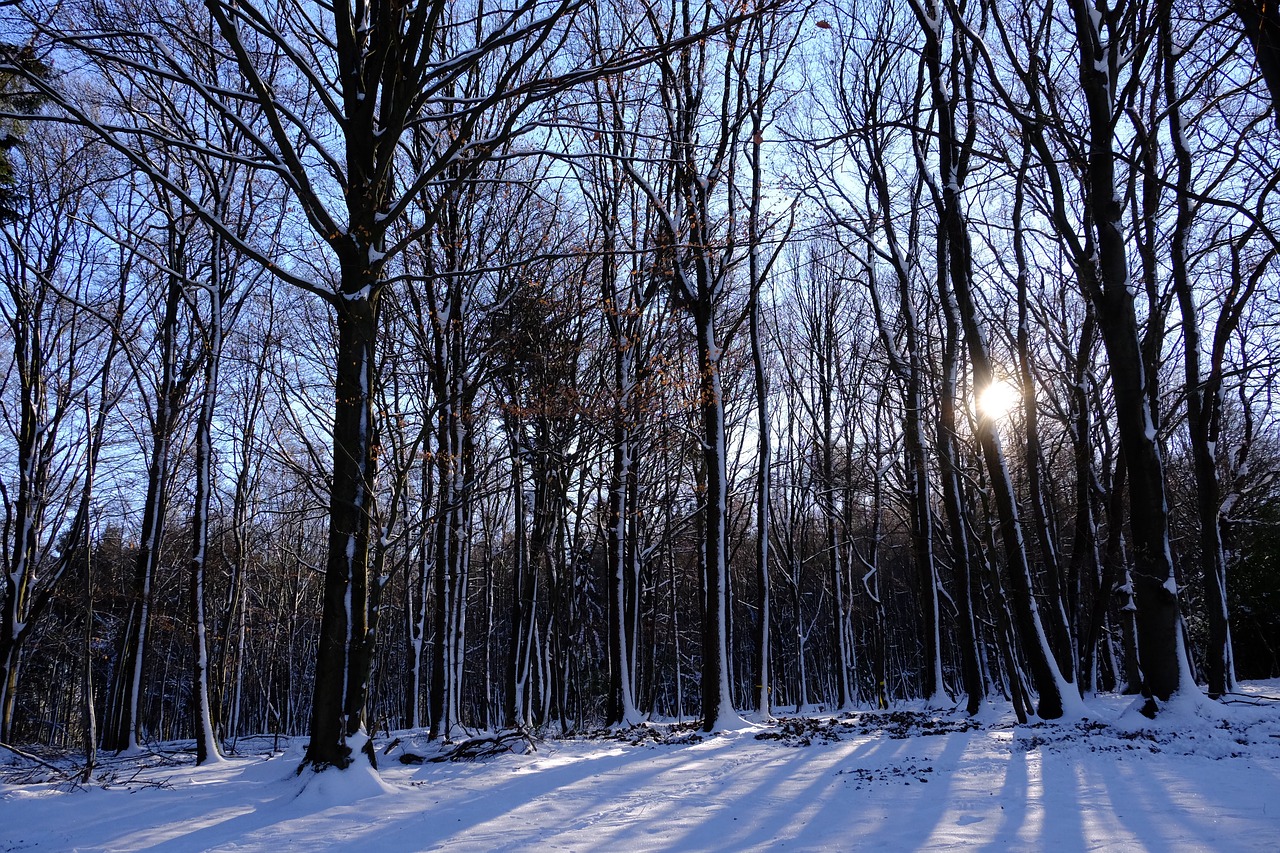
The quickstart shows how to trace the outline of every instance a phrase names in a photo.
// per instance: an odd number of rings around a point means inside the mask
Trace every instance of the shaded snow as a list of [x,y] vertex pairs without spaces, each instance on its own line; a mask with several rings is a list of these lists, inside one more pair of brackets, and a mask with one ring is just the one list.
[[[103,767],[117,779],[108,790],[67,790],[67,784],[18,784],[18,759],[0,753],[0,850],[233,850],[339,849],[487,851],[494,850],[866,850],[1031,849],[1272,850],[1280,830],[1280,700],[1224,706],[1198,701],[1175,702],[1154,723],[1132,711],[1127,697],[1104,697],[1087,703],[1088,719],[1016,727],[1008,711],[987,707],[976,722],[956,712],[926,712],[921,705],[849,716],[796,718],[705,737],[689,728],[653,725],[593,739],[537,741],[536,748],[465,762],[431,763],[442,748],[406,731],[391,749],[379,739],[381,770],[295,776],[303,745],[296,741],[287,752],[247,755],[254,743],[269,748],[270,740],[245,741],[227,763],[201,768],[183,761],[133,758]],[[1255,695],[1280,696],[1280,682],[1250,685]],[[429,759],[420,765],[399,762],[406,753]]]

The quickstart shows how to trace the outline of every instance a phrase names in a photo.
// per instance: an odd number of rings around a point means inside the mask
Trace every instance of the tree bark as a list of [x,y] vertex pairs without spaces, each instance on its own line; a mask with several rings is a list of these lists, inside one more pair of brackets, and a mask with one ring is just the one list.
[[728,669],[727,530],[727,462],[725,448],[724,401],[720,372],[720,350],[717,340],[711,299],[694,307],[700,387],[700,410],[703,448],[702,455],[706,478],[703,549],[705,603],[703,612],[702,663],[701,683],[704,731],[711,732],[732,723],[735,714],[729,684]]
[[1280,130],[1280,11],[1275,3],[1268,0],[1231,0],[1231,6],[1243,27],[1246,36],[1254,49],[1258,69],[1270,94],[1273,116],[1276,126]]
[[222,282],[215,277],[208,289],[210,299],[204,357],[204,380],[196,426],[194,507],[191,525],[192,553],[189,563],[189,614],[191,619],[193,664],[191,705],[192,733],[196,743],[196,765],[222,759],[214,729],[211,704],[205,594],[209,532],[209,515],[212,493],[212,433],[223,345],[223,325]]
[[371,271],[354,259],[344,264],[342,290],[348,297],[338,309],[333,445],[333,476],[330,494],[328,552],[323,592],[323,606],[310,725],[310,739],[302,766],[318,770],[328,767],[346,768],[353,761],[353,747],[363,752],[371,765],[377,767],[371,741],[357,737],[364,729],[364,712],[372,638],[369,633],[368,569],[372,502],[377,453],[373,423],[372,389],[375,378],[378,302]]

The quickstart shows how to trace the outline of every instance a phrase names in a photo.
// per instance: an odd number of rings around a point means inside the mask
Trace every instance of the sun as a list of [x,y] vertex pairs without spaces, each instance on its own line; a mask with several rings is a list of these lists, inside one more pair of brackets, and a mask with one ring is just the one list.
[[1021,398],[1019,390],[1014,384],[1001,380],[995,380],[978,395],[977,404],[980,414],[991,420],[999,420],[1008,416],[1019,405]]

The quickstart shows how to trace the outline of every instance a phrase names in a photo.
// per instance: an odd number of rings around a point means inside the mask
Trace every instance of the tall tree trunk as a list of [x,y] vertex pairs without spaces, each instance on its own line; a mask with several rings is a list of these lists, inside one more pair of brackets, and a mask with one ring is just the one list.
[[1148,379],[1127,262],[1122,208],[1115,176],[1113,73],[1119,66],[1120,34],[1111,28],[1106,42],[1099,29],[1100,21],[1112,26],[1130,12],[1125,8],[1109,9],[1103,14],[1086,0],[1071,0],[1079,51],[1079,77],[1088,113],[1086,199],[1091,227],[1086,240],[1086,253],[1075,260],[1085,293],[1094,303],[1111,371],[1118,429],[1128,468],[1138,648],[1147,702],[1144,711],[1154,715],[1158,701],[1166,701],[1182,686],[1183,674],[1189,671],[1181,636],[1181,620],[1168,528],[1168,504],[1165,489],[1163,460],[1157,437]]
[[[971,116],[962,137],[956,119],[957,102],[963,97],[970,106],[973,102],[973,58],[958,51],[953,55],[953,83],[949,87],[944,74],[941,50],[941,8],[933,2],[925,4],[913,0],[912,7],[925,38],[924,60],[937,121],[939,179],[932,187],[946,244],[947,271],[973,373],[974,386],[981,392],[997,379],[985,333],[980,326],[973,292],[972,249],[962,195],[969,154],[973,146],[975,122]],[[1013,486],[994,419],[983,414],[974,427],[988,472],[1013,591],[1017,627],[1039,696],[1038,715],[1050,719],[1063,716],[1068,682],[1054,659],[1035,597],[1034,587]],[[1019,177],[1019,192],[1026,175],[1025,155]],[[953,23],[962,27],[958,10],[953,10]]]
[[[1115,595],[1123,557],[1122,551],[1124,498],[1126,489],[1127,469],[1124,459],[1124,452],[1121,448],[1112,474],[1108,496],[1108,538],[1094,592],[1092,608],[1082,649],[1081,671],[1090,679],[1094,670],[1098,646],[1106,621],[1108,609]],[[1138,688],[1139,678],[1128,682],[1129,686],[1134,689]]]
[[348,260],[343,269],[343,292],[351,295],[337,310],[338,331],[333,434],[333,477],[330,496],[328,556],[323,591],[323,606],[310,725],[310,739],[301,769],[347,768],[353,761],[353,749],[363,752],[371,765],[376,766],[375,754],[363,728],[372,640],[369,630],[368,574],[372,504],[377,452],[373,418],[372,392],[375,376],[378,303],[375,275],[357,260]]
[[512,469],[513,513],[512,564],[512,601],[508,647],[504,724],[509,727],[528,726],[531,721],[529,717],[528,693],[531,683],[531,651],[535,621],[537,617],[536,604],[537,581],[535,568],[530,565],[529,550],[527,543],[528,529],[523,458],[524,448],[518,434],[519,426],[513,423],[508,428],[512,435],[513,450]]
[[[1209,696],[1216,698],[1236,688],[1226,593],[1227,572],[1221,525],[1221,489],[1216,455],[1221,409],[1221,370],[1213,368],[1207,378],[1202,371],[1200,318],[1188,267],[1187,239],[1194,219],[1190,199],[1193,175],[1192,155],[1184,131],[1177,77],[1178,48],[1174,47],[1170,9],[1159,6],[1160,40],[1167,111],[1172,146],[1177,167],[1175,189],[1177,212],[1170,248],[1171,275],[1182,318],[1184,368],[1189,439],[1191,444],[1199,533],[1200,568],[1203,580],[1204,604],[1209,630],[1205,659]],[[1224,305],[1218,331],[1229,321],[1233,305]],[[1273,7],[1263,7],[1264,14],[1270,8],[1272,31],[1280,24]],[[1280,33],[1268,32],[1264,37],[1278,41]],[[1247,5],[1237,1],[1237,9]],[[1280,53],[1280,40],[1275,46]]]
[[615,344],[614,365],[614,386],[620,398],[620,409],[613,431],[613,446],[609,485],[607,557],[608,585],[608,625],[609,689],[606,723],[610,725],[634,725],[640,721],[633,691],[635,680],[634,663],[635,633],[630,624],[628,600],[638,596],[631,571],[627,533],[632,512],[628,498],[631,493],[630,483],[635,476],[633,455],[635,446],[630,427],[631,409],[634,381],[633,368],[634,350],[632,342],[620,341]]
[[81,784],[88,784],[97,763],[97,723],[94,698],[93,661],[93,631],[94,621],[92,548],[86,542],[81,548],[85,572],[84,620],[85,624],[83,639],[83,668],[81,676],[82,703],[81,708],[81,727],[85,764],[80,776]]
[[[830,393],[822,393],[819,404],[821,420],[819,439],[821,443],[821,477],[818,500],[824,515],[829,588],[831,595],[831,614],[829,633],[833,658],[835,697],[836,709],[844,710],[852,704],[853,694],[849,679],[851,660],[845,627],[847,616],[845,608],[846,592],[844,588],[845,570],[841,560],[840,518],[836,508],[836,484],[833,443],[835,439],[832,401]],[[819,319],[824,325],[819,343],[819,375],[823,378],[824,392],[834,385],[835,356],[834,331],[827,325],[828,317],[824,316]]]
[[[1096,316],[1091,304],[1087,303],[1074,360],[1068,406],[1070,418],[1068,428],[1073,455],[1075,510],[1070,576],[1074,579],[1077,603],[1076,620],[1077,624],[1078,682],[1082,695],[1097,691],[1097,645],[1101,636],[1102,620],[1105,616],[1114,580],[1108,585],[1103,579],[1104,565],[1100,548],[1098,524],[1094,494],[1097,481],[1094,466],[1094,444],[1092,439],[1089,394],[1086,383],[1092,384],[1091,364],[1096,332]],[[1084,598],[1081,593],[1087,579],[1093,593],[1092,608],[1088,620],[1083,612]]]
[[724,400],[720,371],[721,352],[717,341],[712,302],[707,299],[694,306],[700,386],[700,407],[703,449],[702,456],[706,477],[704,524],[702,544],[704,601],[701,676],[703,731],[712,732],[736,722],[729,685],[727,571],[727,461],[725,443]]
[[222,759],[214,730],[209,673],[209,651],[205,605],[205,586],[209,532],[209,515],[212,493],[212,433],[223,341],[222,282],[215,277],[208,289],[209,297],[208,338],[205,343],[204,364],[204,384],[196,425],[194,510],[191,524],[192,554],[189,564],[189,601],[192,635],[193,664],[191,705],[192,733],[196,743],[196,765]]
[[1045,502],[1045,489],[1040,438],[1036,382],[1031,353],[1029,308],[1030,269],[1026,253],[1023,213],[1026,196],[1026,174],[1031,152],[1029,144],[1024,143],[1013,211],[1013,243],[1016,267],[1017,307],[1018,314],[1017,345],[1025,443],[1025,469],[1033,519],[1043,567],[1044,596],[1051,611],[1048,621],[1050,645],[1063,678],[1068,682],[1075,682],[1076,652],[1071,631],[1071,620],[1062,587],[1061,565],[1056,544],[1056,537]]
[[[424,455],[420,468],[419,511],[419,529],[414,573],[411,582],[407,584],[409,629],[408,656],[409,670],[406,687],[405,719],[411,728],[421,728],[425,723],[422,712],[422,698],[431,585],[434,571],[431,524],[436,481],[433,471],[435,465],[429,453]],[[429,442],[432,437],[426,436],[425,441]]]
[[[751,187],[748,228],[750,254],[748,260],[749,293],[748,316],[757,419],[756,521],[755,525],[756,635],[757,662],[754,674],[757,716],[763,720],[771,718],[770,626],[771,614],[771,588],[769,566],[770,508],[771,494],[771,420],[769,408],[769,384],[763,348],[759,299],[765,273],[760,255],[761,231],[760,211],[763,199],[762,175],[763,104],[759,103],[752,111],[751,162]],[[762,61],[756,85],[763,89],[765,69]]]
[[[155,574],[159,561],[166,520],[171,444],[187,377],[178,375],[176,335],[183,294],[181,281],[172,273],[167,281],[163,315],[161,320],[159,357],[161,374],[157,390],[156,408],[152,417],[152,451],[148,466],[148,477],[139,550],[135,562],[130,606],[110,702],[110,717],[104,735],[104,746],[115,751],[132,751],[137,748],[142,726],[139,714]],[[180,269],[182,264],[175,259],[171,268]]]
[[949,286],[942,295],[945,324],[937,447],[942,484],[941,488],[947,524],[950,535],[961,662],[961,676],[966,695],[966,709],[970,716],[977,713],[986,695],[978,654],[978,642],[973,599],[973,583],[980,574],[976,569],[979,559],[975,552],[979,546],[970,535],[964,505],[958,447],[956,414],[958,395],[957,380],[960,333],[957,309]]

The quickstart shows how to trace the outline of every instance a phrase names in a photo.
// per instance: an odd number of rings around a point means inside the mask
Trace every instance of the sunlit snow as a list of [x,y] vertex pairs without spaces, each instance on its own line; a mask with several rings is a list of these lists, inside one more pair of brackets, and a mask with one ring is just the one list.
[[1017,727],[1008,712],[989,708],[974,722],[958,711],[930,712],[917,705],[831,717],[816,715],[704,737],[689,726],[655,725],[588,738],[535,740],[533,746],[473,761],[430,761],[445,749],[413,731],[377,738],[381,769],[294,775],[302,755],[301,739],[274,753],[270,737],[240,740],[238,754],[225,763],[197,769],[179,744],[167,744],[142,759],[108,760],[90,791],[44,780],[53,774],[0,751],[0,849],[7,850],[436,850],[950,850],[1274,850],[1280,825],[1280,682],[1252,683],[1235,703],[1182,702],[1151,723],[1132,709],[1131,698],[1109,696],[1089,701],[1087,719]]

